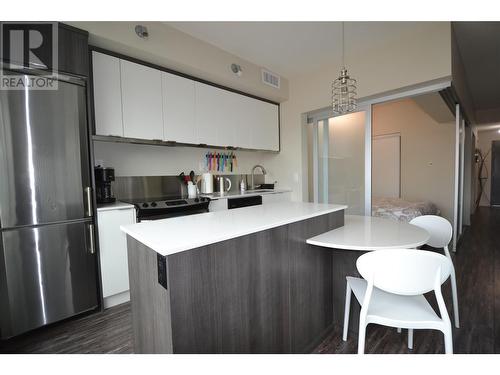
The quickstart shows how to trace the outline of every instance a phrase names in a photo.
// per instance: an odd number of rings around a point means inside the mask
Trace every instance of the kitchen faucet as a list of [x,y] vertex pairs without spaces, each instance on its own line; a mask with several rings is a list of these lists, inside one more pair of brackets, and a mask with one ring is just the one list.
[[263,174],[264,175],[268,174],[267,173],[265,168],[261,165],[256,165],[252,168],[251,173],[251,190],[255,190],[255,186],[254,179],[255,170],[258,168],[260,168]]

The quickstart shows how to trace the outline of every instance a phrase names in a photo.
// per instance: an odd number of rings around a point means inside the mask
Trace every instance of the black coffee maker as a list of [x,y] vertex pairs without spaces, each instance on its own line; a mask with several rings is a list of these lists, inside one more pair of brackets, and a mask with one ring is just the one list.
[[115,174],[113,168],[106,168],[99,165],[94,168],[96,189],[96,197],[97,203],[113,203],[117,199],[113,196],[112,183],[115,179]]

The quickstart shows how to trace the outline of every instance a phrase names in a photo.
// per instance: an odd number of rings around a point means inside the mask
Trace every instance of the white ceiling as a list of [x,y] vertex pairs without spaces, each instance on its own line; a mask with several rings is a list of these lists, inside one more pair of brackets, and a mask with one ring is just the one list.
[[[167,22],[167,24],[201,40],[205,41],[255,64],[269,69],[288,78],[313,71],[328,64],[340,64],[341,54],[341,22]],[[349,62],[349,56],[357,55],[368,49],[375,49],[380,46],[403,37],[409,33],[419,32],[429,26],[427,22],[350,22],[345,24],[346,52],[346,61]]]
[[500,22],[457,22],[453,24],[456,39],[465,69],[467,83],[474,103],[475,110],[486,110],[500,107]]

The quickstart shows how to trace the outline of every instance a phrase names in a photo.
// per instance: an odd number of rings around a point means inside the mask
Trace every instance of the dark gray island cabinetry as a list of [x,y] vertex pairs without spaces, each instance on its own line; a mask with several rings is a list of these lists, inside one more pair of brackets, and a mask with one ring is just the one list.
[[[168,249],[154,249],[142,243],[139,236],[128,231],[128,254],[134,341],[134,348],[137,353],[300,353],[310,351],[331,330],[333,321],[332,256],[330,250],[306,244],[306,239],[343,225],[344,221],[344,206],[334,210],[321,211],[310,217],[190,249],[168,254]],[[160,284],[158,278],[158,264],[163,262],[166,267],[166,283]],[[258,213],[251,207],[240,210],[248,210],[248,214]],[[214,216],[213,220],[224,220],[223,216]],[[230,217],[238,226],[238,217]],[[197,236],[194,228],[192,236]],[[163,235],[170,235],[167,230]]]

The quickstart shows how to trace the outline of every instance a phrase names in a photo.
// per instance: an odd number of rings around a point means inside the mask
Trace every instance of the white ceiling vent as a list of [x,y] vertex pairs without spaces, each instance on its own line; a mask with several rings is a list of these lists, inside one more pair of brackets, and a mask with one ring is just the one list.
[[280,88],[280,76],[269,71],[264,69],[261,70],[262,74],[262,81],[263,83],[271,86],[278,89]]

